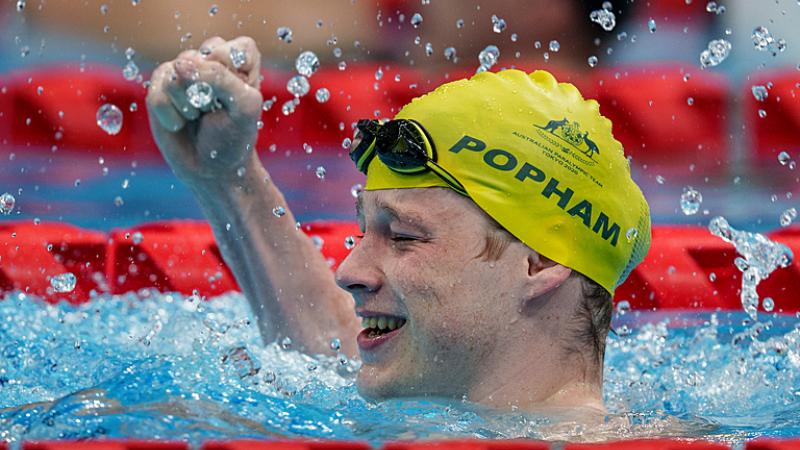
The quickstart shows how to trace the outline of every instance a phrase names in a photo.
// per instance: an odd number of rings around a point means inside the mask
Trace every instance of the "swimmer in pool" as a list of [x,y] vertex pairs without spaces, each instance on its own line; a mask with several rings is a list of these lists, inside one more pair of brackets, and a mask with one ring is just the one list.
[[[448,83],[406,105],[390,122],[360,120],[350,156],[368,179],[356,205],[362,236],[334,275],[309,238],[297,230],[291,210],[279,218],[271,210],[287,204],[254,151],[263,97],[259,91],[260,54],[253,40],[244,36],[230,41],[215,37],[155,69],[147,97],[151,125],[157,144],[176,175],[192,190],[212,226],[222,252],[251,305],[265,342],[287,335],[307,353],[328,353],[330,339],[340,337],[344,353],[359,354],[363,364],[356,383],[362,395],[374,399],[427,396],[462,399],[499,409],[586,408],[602,411],[603,352],[611,318],[613,291],[645,256],[650,242],[649,205],[634,182],[620,143],[612,137],[610,122],[570,84],[560,84],[547,72],[502,71]],[[211,85],[217,100],[197,108],[187,99],[186,88],[199,80]],[[246,61],[231,62],[232,48],[246,51]]]

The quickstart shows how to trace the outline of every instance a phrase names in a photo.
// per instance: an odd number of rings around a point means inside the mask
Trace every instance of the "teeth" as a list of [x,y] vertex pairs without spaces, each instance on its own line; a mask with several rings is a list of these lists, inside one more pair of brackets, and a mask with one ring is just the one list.
[[362,318],[361,324],[363,328],[369,329],[394,330],[403,326],[406,320],[387,316],[380,316],[378,317],[366,317]]

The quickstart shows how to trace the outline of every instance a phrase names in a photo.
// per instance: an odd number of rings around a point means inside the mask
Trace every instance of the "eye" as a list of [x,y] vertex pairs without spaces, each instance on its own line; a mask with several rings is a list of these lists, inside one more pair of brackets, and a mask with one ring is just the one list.
[[394,234],[393,236],[392,234],[391,240],[395,242],[407,242],[420,240],[416,237],[407,235],[398,234]]

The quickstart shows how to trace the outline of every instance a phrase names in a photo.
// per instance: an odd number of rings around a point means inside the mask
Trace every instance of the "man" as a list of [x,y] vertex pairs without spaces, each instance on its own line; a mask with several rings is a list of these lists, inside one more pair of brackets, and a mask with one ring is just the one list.
[[[309,239],[296,229],[291,211],[282,216],[272,213],[274,206],[286,207],[284,199],[253,151],[262,98],[258,90],[260,55],[252,39],[240,38],[227,42],[215,36],[204,43],[200,51],[187,51],[155,70],[147,100],[152,129],[160,149],[175,172],[196,195],[215,232],[221,250],[253,308],[266,342],[287,335],[307,353],[325,353],[332,337],[340,337],[344,352],[354,354],[357,346],[363,365],[357,380],[360,392],[367,397],[429,396],[458,398],[498,408],[586,407],[602,410],[602,361],[611,313],[611,293],[645,255],[650,241],[649,207],[632,179],[620,144],[612,138],[610,122],[599,114],[597,102],[585,101],[573,85],[557,83],[547,72],[504,71],[449,83],[409,103],[391,122],[361,121],[351,155],[359,169],[367,173],[366,187],[358,201],[358,218],[364,235],[334,276]],[[210,84],[219,103],[195,108],[186,96],[187,86],[201,81]],[[245,62],[230,62],[231,48],[247,52]],[[587,135],[596,148],[587,147]]]

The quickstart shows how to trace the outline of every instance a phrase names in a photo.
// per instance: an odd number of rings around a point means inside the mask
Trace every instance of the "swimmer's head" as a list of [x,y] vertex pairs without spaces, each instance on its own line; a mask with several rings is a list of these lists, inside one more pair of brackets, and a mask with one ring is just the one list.
[[[650,244],[649,206],[633,180],[620,143],[611,134],[611,122],[599,114],[597,102],[584,99],[572,84],[559,84],[548,72],[507,71],[481,74],[443,86],[408,103],[389,124],[360,122],[363,140],[354,142],[354,160],[367,176],[360,221],[367,235],[341,266],[338,275],[339,284],[354,294],[358,312],[402,317],[405,325],[386,342],[392,345],[361,350],[365,365],[358,381],[363,393],[376,397],[423,394],[452,395],[467,393],[472,400],[492,403],[478,397],[500,379],[507,387],[520,382],[520,374],[503,381],[509,371],[520,370],[537,379],[527,399],[538,402],[569,380],[598,388],[602,375],[602,354],[614,290],[643,258]],[[519,362],[536,357],[534,368],[523,368]]]

